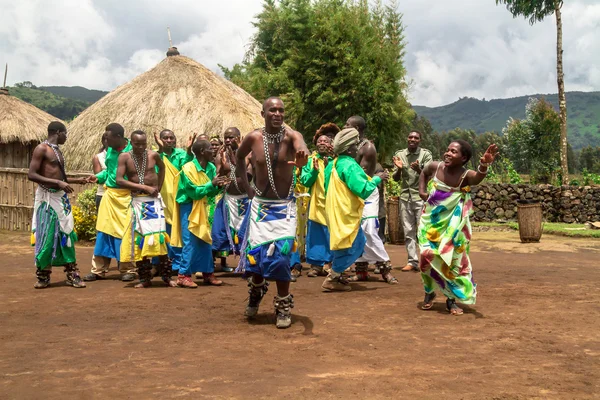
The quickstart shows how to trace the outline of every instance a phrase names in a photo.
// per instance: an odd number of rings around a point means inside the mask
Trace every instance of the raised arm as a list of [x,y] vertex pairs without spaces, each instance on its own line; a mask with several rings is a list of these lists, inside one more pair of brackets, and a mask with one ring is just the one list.
[[352,193],[364,200],[366,200],[384,179],[388,179],[388,173],[385,171],[377,174],[371,179],[361,167],[357,163],[353,163],[343,172],[341,177]]
[[165,165],[159,153],[155,152],[152,152],[152,156],[154,157],[156,166],[158,167],[158,191],[160,192],[162,188],[164,182],[165,174]]
[[480,164],[478,167],[477,171],[470,170],[467,174],[465,181],[466,181],[466,185],[477,185],[483,181],[487,175],[488,171],[488,167],[492,164],[498,154],[499,154],[497,145],[491,144],[483,155],[480,159]]
[[302,134],[296,131],[292,131],[292,142],[295,154],[294,161],[288,161],[288,164],[294,164],[298,168],[302,168],[307,164],[309,155],[309,151],[307,146],[303,138]]

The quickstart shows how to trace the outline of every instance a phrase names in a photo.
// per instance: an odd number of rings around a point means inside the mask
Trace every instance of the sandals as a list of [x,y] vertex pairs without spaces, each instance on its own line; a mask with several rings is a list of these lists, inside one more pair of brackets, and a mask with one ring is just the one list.
[[457,306],[455,299],[447,299],[446,302],[446,306],[447,310],[450,314],[454,316],[459,316],[464,314],[463,310]]
[[434,292],[430,293],[426,293],[425,296],[423,304],[421,308],[423,310],[428,310],[432,309],[434,302],[435,297],[436,299],[436,293]]

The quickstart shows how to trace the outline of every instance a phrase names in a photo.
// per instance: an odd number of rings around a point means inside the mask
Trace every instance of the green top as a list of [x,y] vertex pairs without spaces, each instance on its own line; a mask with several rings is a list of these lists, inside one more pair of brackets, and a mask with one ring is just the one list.
[[160,152],[159,154],[163,159],[166,158],[177,170],[181,171],[182,167],[188,162],[192,161],[193,155],[188,153],[185,149],[179,148],[174,148],[170,156],[165,152]]
[[[432,161],[432,155],[429,150],[418,147],[414,153],[412,153],[407,149],[397,151],[394,156],[399,157],[403,165],[400,182],[401,186],[400,199],[403,201],[421,201],[418,190],[419,182],[419,174],[410,167],[411,162],[418,161],[422,170]],[[394,168],[394,174],[398,169]]]
[[[320,170],[314,170],[312,159],[313,161],[315,157],[319,159],[324,159],[319,153],[315,153],[309,157],[309,161],[302,169],[301,174],[299,180],[302,185],[308,188],[310,188],[309,192],[312,192],[312,187],[315,183],[318,177]],[[326,157],[328,161],[324,171],[325,177],[326,177],[330,174],[332,166],[332,157]]]
[[[361,199],[366,200],[379,185],[382,179],[376,176],[371,179],[369,177],[353,157],[346,155],[340,155],[335,167],[339,178],[346,184],[350,191]],[[331,173],[325,175],[325,190],[327,191],[329,184]]]
[[99,172],[96,176],[98,180],[97,184],[104,184],[110,188],[120,188],[116,182],[116,177],[118,165],[118,159],[121,153],[132,151],[132,147],[130,142],[127,138],[127,144],[122,151],[117,151],[110,147],[107,150],[105,162],[106,167],[103,171]]
[[220,188],[212,184],[212,180],[216,177],[216,166],[210,162],[207,163],[206,169],[203,168],[195,157],[191,163],[195,166],[197,171],[204,171],[210,180],[206,184],[197,186],[192,183],[186,175],[184,171],[180,174],[179,184],[177,193],[176,202],[180,204],[184,204],[192,202],[196,200],[200,200],[208,196],[214,196],[219,192]]

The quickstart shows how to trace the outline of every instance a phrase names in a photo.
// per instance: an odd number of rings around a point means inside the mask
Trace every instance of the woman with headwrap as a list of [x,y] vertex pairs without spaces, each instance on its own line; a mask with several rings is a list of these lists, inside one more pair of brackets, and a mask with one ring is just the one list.
[[322,285],[323,291],[347,291],[351,290],[348,280],[342,277],[342,273],[349,267],[362,255],[366,242],[366,238],[361,228],[362,211],[364,207],[364,202],[377,188],[380,183],[388,179],[387,171],[377,173],[373,178],[369,177],[354,159],[358,150],[359,134],[355,128],[347,128],[338,133],[333,142],[333,151],[336,156],[332,163],[331,173],[325,179],[326,201],[326,213],[330,236],[330,248],[333,254],[332,268]]
[[310,202],[308,210],[308,217],[306,239],[306,260],[310,265],[311,269],[308,274],[309,277],[323,276],[327,275],[323,270],[324,265],[331,263],[333,257],[329,245],[330,236],[326,218],[325,201],[325,177],[329,175],[331,170],[333,153],[332,142],[334,137],[340,130],[336,124],[328,123],[319,127],[312,141],[318,149],[309,158],[308,164],[303,167],[299,182],[310,190]]

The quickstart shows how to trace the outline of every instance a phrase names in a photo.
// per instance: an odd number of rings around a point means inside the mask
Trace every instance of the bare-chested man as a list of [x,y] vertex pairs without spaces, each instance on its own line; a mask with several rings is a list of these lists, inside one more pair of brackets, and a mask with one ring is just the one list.
[[151,286],[152,274],[151,258],[158,256],[160,260],[159,269],[163,280],[168,286],[177,287],[176,283],[171,280],[171,267],[168,256],[166,226],[162,201],[160,194],[165,174],[165,166],[159,154],[155,151],[147,150],[147,136],[143,131],[137,130],[132,133],[130,138],[132,149],[119,155],[116,182],[121,188],[130,190],[132,195],[131,208],[131,219],[123,239],[121,250],[121,260],[127,262],[135,261],[140,281],[136,288],[146,288]]
[[[379,270],[383,278],[387,283],[394,284],[398,282],[391,274],[391,266],[389,257],[382,241],[378,234],[379,195],[376,189],[365,201],[363,210],[361,226],[366,238],[366,243],[363,254],[356,262],[356,275],[350,279],[356,281],[367,281],[369,276],[368,273],[368,267],[369,263],[374,263]],[[375,175],[377,160],[377,152],[373,143],[367,139],[365,134],[367,126],[364,118],[357,116],[353,116],[348,119],[344,128],[355,128],[359,133],[359,137],[358,152],[356,156],[356,160],[371,179]]]
[[249,319],[257,315],[260,302],[267,290],[267,279],[276,280],[278,293],[274,300],[277,328],[288,328],[291,324],[291,308],[293,308],[293,298],[289,291],[291,277],[290,258],[295,246],[296,226],[296,205],[293,196],[295,167],[300,168],[307,164],[308,156],[308,149],[301,134],[284,125],[284,105],[282,100],[273,96],[264,102],[261,114],[264,118],[265,126],[246,135],[236,154],[236,165],[244,165],[246,156],[251,153],[254,177],[252,183],[248,182],[246,171],[242,168],[236,169],[241,185],[251,200],[249,213],[246,218],[247,223],[242,248],[242,269],[251,276],[249,280],[249,299],[245,314]]
[[[213,250],[215,256],[221,258],[221,270],[225,272],[232,272],[233,268],[227,266],[225,257],[231,253],[239,255],[242,239],[238,235],[240,227],[248,209],[249,198],[241,185],[241,178],[236,178],[236,152],[241,142],[241,135],[239,129],[232,127],[225,130],[224,135],[224,144],[215,160],[215,164],[220,175],[227,175],[231,180],[230,184],[226,186],[223,196],[216,206],[212,228]],[[241,168],[248,169],[249,156]]]
[[65,159],[59,147],[67,141],[67,130],[64,124],[58,121],[53,121],[48,126],[48,136],[46,140],[35,148],[29,168],[28,179],[38,184],[36,193],[32,225],[32,245],[35,245],[35,257],[36,271],[38,282],[33,286],[38,289],[49,287],[52,266],[63,266],[66,274],[66,284],[78,288],[82,288],[86,286],[79,276],[75,255],[75,242],[77,237],[74,231],[74,221],[68,196],[73,190],[70,184],[84,184],[90,182],[90,178],[68,178],[65,171]]

